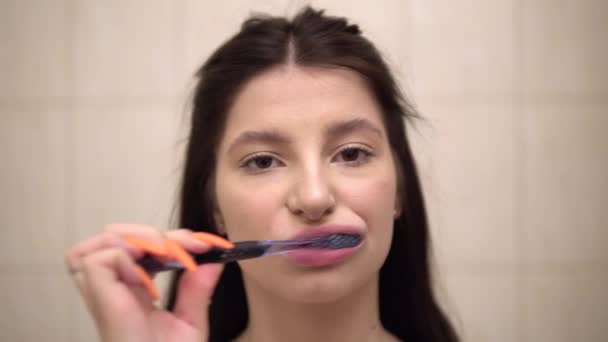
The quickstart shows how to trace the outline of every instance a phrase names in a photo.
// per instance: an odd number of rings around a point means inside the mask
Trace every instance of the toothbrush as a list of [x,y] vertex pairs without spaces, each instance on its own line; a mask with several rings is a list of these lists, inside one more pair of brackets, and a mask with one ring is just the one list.
[[[213,263],[224,263],[279,254],[287,253],[292,251],[304,249],[338,249],[354,247],[362,241],[359,235],[336,233],[323,237],[295,240],[270,240],[248,241],[234,243],[234,248],[228,249],[215,248],[205,253],[197,254],[191,254],[196,264]],[[146,271],[153,274],[158,272],[183,269],[184,268],[181,263],[174,261],[163,262],[156,259],[149,255],[147,255],[136,262]]]

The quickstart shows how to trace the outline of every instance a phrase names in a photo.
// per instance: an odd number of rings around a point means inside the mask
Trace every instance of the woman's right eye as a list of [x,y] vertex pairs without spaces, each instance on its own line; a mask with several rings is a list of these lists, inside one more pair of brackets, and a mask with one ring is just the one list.
[[264,155],[256,155],[252,157],[245,160],[241,165],[241,167],[249,171],[254,172],[259,172],[267,170],[276,167],[284,165],[276,158],[270,155],[262,154]]

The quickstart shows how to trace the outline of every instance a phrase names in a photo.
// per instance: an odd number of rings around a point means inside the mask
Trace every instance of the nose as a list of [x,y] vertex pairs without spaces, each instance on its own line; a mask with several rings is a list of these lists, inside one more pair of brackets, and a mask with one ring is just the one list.
[[307,221],[319,221],[328,215],[333,212],[336,202],[331,187],[328,180],[323,171],[318,170],[311,170],[300,176],[294,181],[287,200],[287,207],[291,213],[298,216]]

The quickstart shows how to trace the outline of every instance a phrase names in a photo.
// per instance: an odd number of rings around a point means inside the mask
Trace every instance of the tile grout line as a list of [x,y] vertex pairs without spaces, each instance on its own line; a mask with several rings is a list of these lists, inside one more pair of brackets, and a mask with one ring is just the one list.
[[[82,105],[104,106],[106,108],[130,106],[136,106],[142,103],[152,105],[172,103],[176,98],[184,94],[177,90],[172,94],[153,94],[128,96],[106,95],[95,96],[91,95],[83,96],[76,96],[72,94],[63,96],[27,96],[9,97],[0,95],[0,110],[4,109],[37,110],[41,108],[57,108],[62,109],[66,102],[77,100]],[[593,107],[600,106],[608,106],[607,94],[595,93],[584,95],[579,95],[563,92],[550,94],[535,93],[533,98],[525,97],[525,104],[540,106],[576,105]],[[474,97],[476,101],[464,100],[459,96],[454,96],[447,93],[439,93],[419,92],[413,97],[412,87],[407,87],[405,94],[411,100],[422,102],[431,100],[448,105],[465,105],[473,103],[492,104],[505,104],[503,93],[498,94],[478,92],[470,93],[466,97]],[[404,80],[409,82],[415,78],[413,63],[409,57],[407,68],[408,73],[403,76]],[[73,82],[72,72],[66,66],[66,71],[69,75],[67,82]],[[70,64],[71,58],[67,58],[66,64]],[[524,101],[523,90],[520,98]]]
[[[74,35],[76,4],[74,0],[68,0],[65,2],[66,20],[66,48],[66,63],[64,71],[67,82],[67,87],[69,96],[66,96],[66,110],[63,116],[63,128],[64,132],[63,139],[64,161],[64,189],[63,193],[64,209],[64,222],[65,226],[64,231],[64,242],[66,247],[73,233],[73,219],[70,215],[68,200],[73,198],[72,187],[70,180],[70,176],[73,171],[73,156],[68,148],[71,134],[70,129],[73,125],[69,124],[75,110],[73,94],[75,93],[75,80],[73,67],[75,48]],[[66,307],[66,321],[68,325],[76,325],[77,319],[76,320],[77,313],[72,300]],[[74,329],[67,329],[66,337],[68,341],[78,341],[78,335]]]
[[187,25],[185,24],[187,19],[186,14],[187,9],[185,8],[186,4],[183,2],[175,2],[174,4],[173,45],[173,57],[172,76],[174,89],[170,91],[176,95],[171,96],[180,99],[181,91],[176,91],[176,89],[182,89],[181,73],[182,69],[186,64],[186,49],[185,38],[184,38]]
[[[186,43],[185,34],[187,27],[186,21],[187,17],[187,3],[181,2],[173,2],[173,22],[172,26],[173,32],[172,49],[173,53],[172,58],[173,64],[171,68],[173,89],[170,92],[177,94],[171,97],[173,102],[172,106],[175,116],[183,112],[184,105],[181,93],[186,91],[181,78],[182,69],[186,64]],[[151,222],[155,216],[158,219],[163,218],[162,225],[170,228],[177,228],[172,219],[172,213],[171,210],[168,217],[158,215],[166,208],[161,208],[157,206],[154,211],[150,208],[151,213],[147,219]],[[179,88],[182,91],[174,91]]]
[[416,105],[417,100],[413,99],[416,79],[413,55],[414,57],[414,27],[413,23],[414,17],[414,7],[413,0],[408,0],[407,23],[407,50],[407,68],[408,74],[407,79],[408,77],[411,81],[406,83],[409,83],[411,87],[410,94],[405,95],[413,102],[414,107],[418,107]]
[[513,97],[512,111],[514,112],[515,123],[515,148],[517,155],[518,167],[515,168],[516,172],[515,179],[517,191],[513,199],[515,201],[514,205],[516,226],[515,249],[517,253],[515,269],[515,278],[516,316],[515,321],[516,331],[516,340],[523,341],[526,335],[527,325],[525,294],[525,267],[524,263],[526,259],[525,237],[526,207],[526,172],[527,168],[525,142],[526,136],[525,117],[523,111],[523,85],[522,81],[523,75],[523,0],[513,1],[513,16],[512,20],[513,28],[512,50],[513,66],[513,77],[512,81]]

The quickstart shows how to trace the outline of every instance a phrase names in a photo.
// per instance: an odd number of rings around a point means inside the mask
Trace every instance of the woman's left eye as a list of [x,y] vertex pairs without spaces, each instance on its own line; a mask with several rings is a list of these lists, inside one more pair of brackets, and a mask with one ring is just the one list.
[[358,165],[367,162],[370,157],[373,156],[371,152],[362,148],[356,147],[348,147],[343,149],[334,157],[334,161],[339,162]]
[[254,173],[266,171],[273,168],[285,165],[275,157],[269,154],[258,154],[244,161],[240,166],[242,168]]

